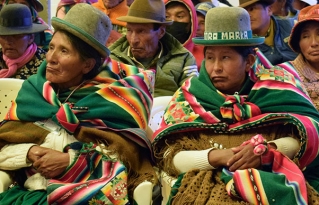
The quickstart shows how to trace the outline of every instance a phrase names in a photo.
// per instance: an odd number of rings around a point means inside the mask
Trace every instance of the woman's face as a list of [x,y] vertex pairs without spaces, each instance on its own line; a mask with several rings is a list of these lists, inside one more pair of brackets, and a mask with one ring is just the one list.
[[319,62],[319,22],[315,21],[312,21],[305,24],[301,31],[301,32],[299,44],[300,48],[300,50],[303,55],[310,64],[318,64]]
[[226,46],[208,46],[205,52],[205,59],[206,63],[205,64],[206,70],[209,76],[211,81],[216,88],[217,89],[225,94],[233,94],[241,89],[246,77],[247,73],[250,69],[255,59],[251,53],[246,60],[236,51],[232,47]]
[[22,56],[23,55],[30,44],[33,43],[34,39],[34,35],[32,34],[19,34],[17,35],[0,35],[0,43],[4,55],[11,59],[16,59]]
[[87,73],[92,69],[96,62],[92,59],[85,60],[81,58],[79,53],[74,47],[71,43],[68,36],[64,33],[57,31],[53,36],[51,41],[49,45],[49,49],[46,55],[47,64],[46,71],[46,79],[51,82],[57,84],[60,88],[64,89],[65,88],[69,88],[73,86],[78,85],[83,81],[83,75]]

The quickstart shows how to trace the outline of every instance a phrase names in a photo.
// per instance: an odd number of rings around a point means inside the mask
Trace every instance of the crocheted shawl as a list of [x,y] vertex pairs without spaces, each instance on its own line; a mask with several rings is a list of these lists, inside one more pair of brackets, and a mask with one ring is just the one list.
[[233,95],[226,95],[217,90],[211,82],[205,68],[205,61],[203,61],[199,77],[193,77],[187,80],[175,94],[167,107],[162,120],[158,129],[153,136],[153,147],[160,140],[173,133],[207,129],[213,130],[217,133],[230,133],[245,130],[253,127],[266,126],[274,123],[279,124],[283,124],[290,123],[296,126],[299,131],[301,144],[301,148],[296,156],[299,160],[301,170],[317,158],[318,152],[318,140],[319,132],[318,128],[319,114],[301,85],[300,79],[292,67],[287,64],[280,66],[272,66],[259,50],[256,49],[256,53],[257,59],[255,64],[248,74],[245,82],[241,90]]
[[[33,122],[42,120],[51,119],[70,133],[74,133],[77,128],[81,126],[92,127],[100,129],[108,129],[120,132],[134,141],[143,147],[150,148],[150,143],[146,136],[146,130],[152,102],[152,97],[154,73],[151,71],[146,71],[121,79],[118,75],[111,71],[110,67],[104,66],[101,72],[94,78],[86,81],[79,89],[70,88],[69,90],[59,93],[59,98],[51,83],[45,79],[46,61],[39,66],[38,75],[33,75],[24,82],[23,85],[4,120],[12,120]],[[63,102],[68,98],[67,102]]]

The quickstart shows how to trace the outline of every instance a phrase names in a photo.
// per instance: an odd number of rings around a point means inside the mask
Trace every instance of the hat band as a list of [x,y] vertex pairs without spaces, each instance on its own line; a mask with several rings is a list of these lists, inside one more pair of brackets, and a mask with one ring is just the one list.
[[143,11],[138,10],[130,9],[128,15],[129,16],[137,17],[146,19],[153,20],[161,22],[165,22],[165,17],[161,16],[157,16],[159,15],[156,13],[149,12]]
[[4,27],[25,27],[32,26],[32,19],[30,18],[19,18],[7,19],[1,18],[0,21],[0,25]]
[[223,32],[205,32],[204,35],[204,40],[233,40],[248,39],[252,38],[252,31],[250,30],[246,31],[241,31]]

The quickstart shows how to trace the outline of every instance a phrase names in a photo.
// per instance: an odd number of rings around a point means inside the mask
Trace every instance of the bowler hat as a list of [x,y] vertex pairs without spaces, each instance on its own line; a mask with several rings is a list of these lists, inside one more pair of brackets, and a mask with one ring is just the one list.
[[239,7],[245,8],[246,7],[258,2],[259,3],[263,3],[267,5],[270,5],[274,3],[276,1],[274,0],[239,0]]
[[112,27],[111,21],[108,16],[98,9],[86,3],[77,3],[68,12],[63,19],[55,17],[52,18],[52,25],[55,30],[61,29],[66,31],[76,36],[96,49],[102,56],[107,57],[110,53],[109,49],[105,45],[108,38],[110,34]]
[[195,7],[196,11],[197,12],[203,15],[203,16],[207,16],[206,15],[209,9],[216,7],[210,2],[200,2],[202,3],[198,3]]
[[319,23],[319,4],[315,4],[317,5],[309,6],[308,6],[300,10],[300,12],[298,16],[298,20],[297,22],[292,29],[288,43],[291,48],[296,52],[300,52],[299,42],[300,40],[301,30],[303,26],[306,22],[313,21],[318,21],[318,25]]
[[248,13],[245,9],[238,7],[216,7],[208,10],[205,20],[205,28],[204,37],[196,37],[192,39],[195,44],[214,46],[224,45],[227,46],[251,46],[261,44],[264,42],[264,37],[253,36],[252,33],[250,21],[250,17]]
[[117,18],[117,20],[130,23],[155,23],[169,25],[173,23],[173,21],[166,21],[165,6],[163,0],[134,0],[134,1],[131,5],[126,16],[122,16]]
[[36,33],[44,30],[48,27],[42,24],[33,23],[31,12],[29,8],[26,5],[22,4],[10,4],[3,6],[3,7],[0,12],[0,35],[8,35],[27,34]]

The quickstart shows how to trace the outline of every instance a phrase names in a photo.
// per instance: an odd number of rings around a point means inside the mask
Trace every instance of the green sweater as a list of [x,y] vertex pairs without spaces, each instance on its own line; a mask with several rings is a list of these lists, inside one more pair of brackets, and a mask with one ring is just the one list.
[[[154,97],[161,96],[172,96],[175,92],[182,84],[188,77],[198,75],[197,65],[194,57],[188,50],[173,37],[169,34],[166,33],[161,40],[160,40],[163,46],[163,53],[157,62],[156,65],[155,88]],[[125,36],[119,39],[115,42],[109,48],[111,52],[110,57],[114,60],[119,61],[126,64],[138,66],[127,54],[128,52],[129,44]]]

